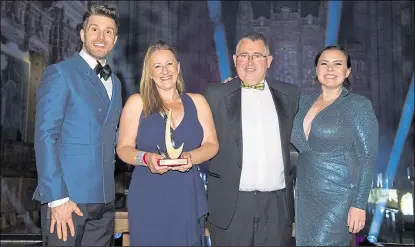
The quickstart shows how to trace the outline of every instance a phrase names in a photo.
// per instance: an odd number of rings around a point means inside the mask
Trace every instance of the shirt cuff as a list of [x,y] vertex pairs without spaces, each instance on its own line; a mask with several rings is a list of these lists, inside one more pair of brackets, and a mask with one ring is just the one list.
[[67,198],[64,198],[50,202],[49,204],[48,202],[48,206],[52,208],[52,207],[56,207],[61,205],[67,202],[68,200],[69,202],[69,197],[65,197]]

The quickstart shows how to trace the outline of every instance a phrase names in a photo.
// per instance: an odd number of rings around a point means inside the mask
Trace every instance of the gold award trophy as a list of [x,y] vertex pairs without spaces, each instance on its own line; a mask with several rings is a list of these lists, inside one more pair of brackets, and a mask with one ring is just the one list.
[[182,143],[180,147],[176,149],[173,145],[171,137],[171,116],[172,110],[170,109],[167,115],[165,131],[165,140],[167,155],[165,152],[164,155],[161,152],[160,154],[166,158],[158,160],[158,165],[161,166],[177,166],[186,165],[187,163],[187,158],[179,158],[181,154],[183,149],[184,143]]

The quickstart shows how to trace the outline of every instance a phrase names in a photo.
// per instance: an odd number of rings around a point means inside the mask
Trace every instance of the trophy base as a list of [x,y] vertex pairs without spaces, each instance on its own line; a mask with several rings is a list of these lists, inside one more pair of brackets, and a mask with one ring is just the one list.
[[181,159],[161,159],[157,161],[158,165],[161,166],[177,166],[186,165],[187,163],[187,159],[183,158]]

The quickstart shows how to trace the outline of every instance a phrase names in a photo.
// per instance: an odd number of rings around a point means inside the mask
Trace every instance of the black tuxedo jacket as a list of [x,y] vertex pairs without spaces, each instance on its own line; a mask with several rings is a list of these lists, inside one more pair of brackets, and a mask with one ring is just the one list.
[[[241,114],[241,94],[240,79],[236,78],[225,84],[221,83],[209,85],[204,94],[211,108],[219,142],[219,150],[217,154],[210,162],[208,181],[208,194],[209,214],[208,219],[210,223],[223,229],[227,229],[229,226],[235,211],[237,201],[242,165],[242,154],[243,148]],[[299,93],[298,87],[293,85],[272,80],[273,79],[266,79],[273,97],[274,102],[278,116],[282,146],[282,150],[275,150],[279,152],[282,151],[284,164],[284,169],[286,185],[287,203],[288,212],[281,212],[289,215],[291,224],[294,218],[294,206],[293,189],[294,173],[290,161],[290,141],[293,119],[298,109]],[[276,179],[279,174],[275,174]]]

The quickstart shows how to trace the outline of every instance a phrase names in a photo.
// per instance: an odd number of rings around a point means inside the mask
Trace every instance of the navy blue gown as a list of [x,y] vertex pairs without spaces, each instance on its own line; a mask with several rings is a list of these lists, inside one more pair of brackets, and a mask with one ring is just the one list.
[[307,140],[304,133],[303,124],[304,119],[309,110],[320,95],[316,93],[305,93],[300,96],[299,110],[294,120],[291,141],[299,151],[299,158],[297,164],[297,173],[295,197],[296,227],[296,245],[301,246],[348,246],[352,235],[348,233],[347,220],[350,207],[355,207],[365,210],[371,185],[377,155],[378,139],[378,124],[370,101],[362,96],[350,93],[347,89],[343,88],[341,95],[331,104],[317,114],[312,122],[311,129]]
[[[188,172],[170,171],[162,175],[151,173],[147,167],[137,166],[134,170],[130,184],[127,202],[130,234],[130,242],[132,246],[187,246],[200,245],[204,229],[199,222],[200,218],[207,213],[207,201],[203,183],[197,166],[192,167]],[[181,96],[184,109],[184,118],[174,132],[174,138],[177,146],[184,142],[184,151],[190,151],[200,146],[203,138],[203,129],[198,120],[196,108],[192,99],[186,93]],[[142,151],[157,153],[156,145],[165,150],[164,132],[165,128],[165,122],[162,116],[157,113],[144,118],[141,114],[137,138],[137,148]]]

